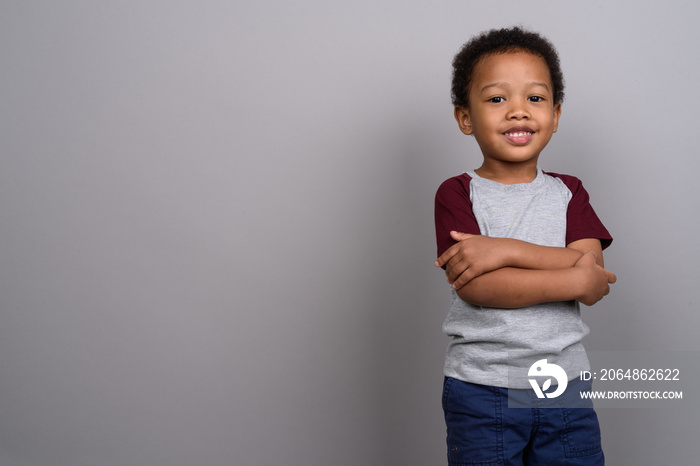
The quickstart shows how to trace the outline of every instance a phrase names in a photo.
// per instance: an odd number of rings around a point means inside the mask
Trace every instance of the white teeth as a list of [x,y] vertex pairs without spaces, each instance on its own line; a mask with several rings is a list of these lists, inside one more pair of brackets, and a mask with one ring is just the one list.
[[507,136],[512,137],[519,137],[528,136],[532,135],[532,132],[519,132],[515,133],[506,133]]

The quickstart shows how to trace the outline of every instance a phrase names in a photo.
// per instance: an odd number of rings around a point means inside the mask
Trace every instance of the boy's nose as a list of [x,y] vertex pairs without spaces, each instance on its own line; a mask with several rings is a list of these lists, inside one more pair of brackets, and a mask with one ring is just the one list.
[[526,108],[524,104],[518,102],[514,102],[508,112],[507,117],[509,119],[522,119],[529,118],[530,115]]
[[529,115],[524,111],[517,111],[515,112],[511,112],[511,113],[508,118],[511,119],[525,119],[529,118]]

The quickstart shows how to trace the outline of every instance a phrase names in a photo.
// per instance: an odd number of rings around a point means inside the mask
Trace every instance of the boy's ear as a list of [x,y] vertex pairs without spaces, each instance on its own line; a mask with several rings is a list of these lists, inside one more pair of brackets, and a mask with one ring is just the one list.
[[557,132],[559,119],[561,115],[561,104],[559,103],[555,105],[553,110],[554,112],[554,128],[553,132]]
[[471,126],[471,122],[468,109],[458,106],[454,108],[454,116],[458,124],[460,129],[464,134],[468,135],[472,135],[473,131]]

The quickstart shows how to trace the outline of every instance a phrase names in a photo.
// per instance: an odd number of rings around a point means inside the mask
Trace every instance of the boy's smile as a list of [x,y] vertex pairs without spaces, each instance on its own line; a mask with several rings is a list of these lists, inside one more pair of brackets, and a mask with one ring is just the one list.
[[515,145],[526,145],[531,141],[534,131],[527,126],[522,125],[520,126],[516,126],[510,129],[504,133],[505,137]]
[[475,137],[484,157],[483,165],[476,171],[482,176],[503,182],[523,182],[535,179],[538,156],[556,131],[561,110],[560,105],[554,103],[551,78],[546,62],[539,56],[521,50],[484,56],[476,65],[469,91],[469,108],[455,107],[455,116],[462,131]]

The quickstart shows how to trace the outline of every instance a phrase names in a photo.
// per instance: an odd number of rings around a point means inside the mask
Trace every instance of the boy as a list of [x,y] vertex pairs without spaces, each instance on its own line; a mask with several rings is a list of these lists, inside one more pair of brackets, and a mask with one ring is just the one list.
[[[580,319],[579,302],[592,305],[606,295],[617,277],[604,268],[602,251],[613,240],[594,212],[578,178],[541,171],[537,159],[558,127],[564,86],[557,52],[547,39],[518,27],[486,32],[467,42],[453,60],[452,95],[456,120],[463,134],[474,136],[484,157],[480,168],[446,180],[436,193],[435,214],[438,255],[436,266],[444,267],[454,300],[442,330],[452,338],[446,354],[443,400],[447,430],[449,465],[604,465],[597,417],[589,401],[582,401],[579,392],[591,389],[589,384],[576,379],[581,370],[590,369],[581,341],[590,329]],[[540,388],[533,371],[556,366],[562,376],[558,383],[564,390],[553,392],[548,381]],[[509,396],[528,408],[509,407]]]

